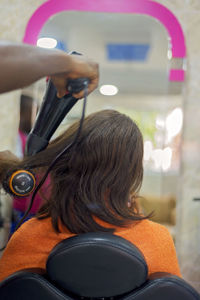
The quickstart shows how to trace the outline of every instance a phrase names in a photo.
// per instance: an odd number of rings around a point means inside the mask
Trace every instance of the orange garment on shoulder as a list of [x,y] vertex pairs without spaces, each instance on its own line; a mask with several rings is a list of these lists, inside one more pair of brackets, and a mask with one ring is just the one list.
[[[56,233],[53,229],[50,218],[39,220],[33,218],[22,225],[12,236],[0,260],[0,281],[17,271],[28,268],[46,268],[46,262],[50,252],[58,243],[65,239],[74,235],[67,230],[64,226],[60,226],[61,233]],[[147,220],[143,220],[133,224],[127,228],[122,228],[116,227],[115,234],[120,236],[126,239],[138,247],[145,257],[148,267],[148,273],[150,274],[156,272],[167,272],[179,276],[181,276],[174,245],[172,238],[167,229],[161,225]],[[114,226],[101,221],[102,226],[112,227]]]

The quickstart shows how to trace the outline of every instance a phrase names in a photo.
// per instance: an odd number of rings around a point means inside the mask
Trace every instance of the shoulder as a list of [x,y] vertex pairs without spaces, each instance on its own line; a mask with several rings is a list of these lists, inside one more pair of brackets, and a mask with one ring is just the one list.
[[151,237],[151,239],[162,240],[162,241],[165,240],[172,241],[172,238],[170,233],[168,229],[164,226],[158,223],[151,221],[147,219],[145,220],[143,220],[137,224],[138,228],[139,229],[144,233],[145,233]]
[[41,235],[41,234],[45,234],[47,232],[53,231],[53,228],[51,223],[51,219],[49,218],[44,219],[40,220],[34,217],[22,224],[19,229],[15,232],[11,238],[12,240],[15,239],[26,239],[27,242],[30,238],[32,239],[37,236],[37,237]]
[[30,219],[21,225],[20,228],[15,232],[18,232],[32,229],[32,230],[40,228],[40,227],[45,228],[51,227],[51,219],[49,218],[42,219],[38,219],[34,217]]
[[21,225],[21,226],[11,237],[7,245],[5,250],[5,254],[13,255],[14,254],[15,256],[20,255],[25,255],[25,252],[36,247],[40,247],[42,245],[40,241],[44,241],[44,243],[47,243],[47,239],[54,237],[55,233],[54,234],[53,228],[51,224],[51,220],[49,218],[41,220],[35,219],[37,218],[32,218]]
[[149,247],[153,249],[157,249],[160,254],[165,253],[165,255],[176,257],[176,252],[174,242],[172,237],[168,229],[164,226],[160,224],[153,222],[149,220],[143,220],[136,225],[135,232],[137,231],[137,236],[141,237],[140,238],[140,243],[141,245],[141,240],[145,241],[145,243],[149,245]]
[[36,267],[40,267],[44,268],[47,256],[50,251],[56,242],[55,239],[50,244],[48,239],[50,234],[51,239],[51,231],[49,235],[47,231],[49,227],[50,229],[51,220],[46,219],[42,220],[38,220],[34,218],[24,223],[15,233],[14,233],[10,239],[2,256],[0,262],[0,281],[16,271],[21,270],[27,268]]
[[148,219],[145,219],[138,223],[139,225],[140,226],[148,228],[155,231],[168,232],[169,232],[167,228],[165,226],[155,222]]

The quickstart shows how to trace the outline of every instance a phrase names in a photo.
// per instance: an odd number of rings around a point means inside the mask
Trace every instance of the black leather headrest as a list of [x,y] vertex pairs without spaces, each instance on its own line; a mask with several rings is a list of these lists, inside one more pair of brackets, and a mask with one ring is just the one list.
[[52,251],[47,262],[47,273],[51,280],[63,289],[84,297],[111,297],[124,294],[142,285],[146,281],[148,270],[145,260],[139,249],[129,242],[122,238],[109,233],[86,233],[66,239],[57,245]]
[[26,272],[28,271],[20,271],[10,276],[2,282],[0,284],[0,299],[3,300],[74,300],[69,296],[67,296],[41,276],[37,274]]
[[197,291],[185,281],[181,278],[174,275],[169,274],[165,273],[154,273],[150,278],[143,286],[142,288],[134,292],[130,295],[122,299],[125,300],[155,300],[200,300],[200,296]]

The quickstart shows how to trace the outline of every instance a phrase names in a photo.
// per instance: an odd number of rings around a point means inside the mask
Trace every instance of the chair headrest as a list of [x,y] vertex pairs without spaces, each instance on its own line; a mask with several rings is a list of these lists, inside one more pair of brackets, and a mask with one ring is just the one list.
[[86,233],[69,238],[58,244],[51,252],[47,261],[47,273],[51,280],[63,289],[71,292],[79,296],[86,297],[112,297],[126,293],[140,286],[146,281],[148,272],[147,265],[143,256],[139,249],[128,241],[118,236],[108,233]]

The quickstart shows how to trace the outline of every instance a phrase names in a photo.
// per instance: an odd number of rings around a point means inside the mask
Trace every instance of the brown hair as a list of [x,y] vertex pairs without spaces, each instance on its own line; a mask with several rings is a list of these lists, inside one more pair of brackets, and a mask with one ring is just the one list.
[[[114,110],[105,110],[89,115],[84,121],[82,131],[75,146],[62,156],[53,168],[51,172],[51,195],[41,208],[37,216],[39,219],[51,217],[54,229],[59,233],[59,228],[58,224],[59,220],[73,233],[79,233],[95,231],[114,231],[110,228],[105,228],[99,224],[95,217],[100,219],[115,226],[128,226],[130,222],[147,218],[142,215],[135,209],[128,204],[131,195],[135,198],[142,184],[143,174],[143,141],[141,133],[136,124],[128,117]],[[28,157],[18,164],[18,168],[27,167],[31,169],[40,169],[44,170],[52,161],[58,153],[74,140],[80,122],[76,122],[69,129],[56,139],[50,143],[46,149],[32,157]]]

